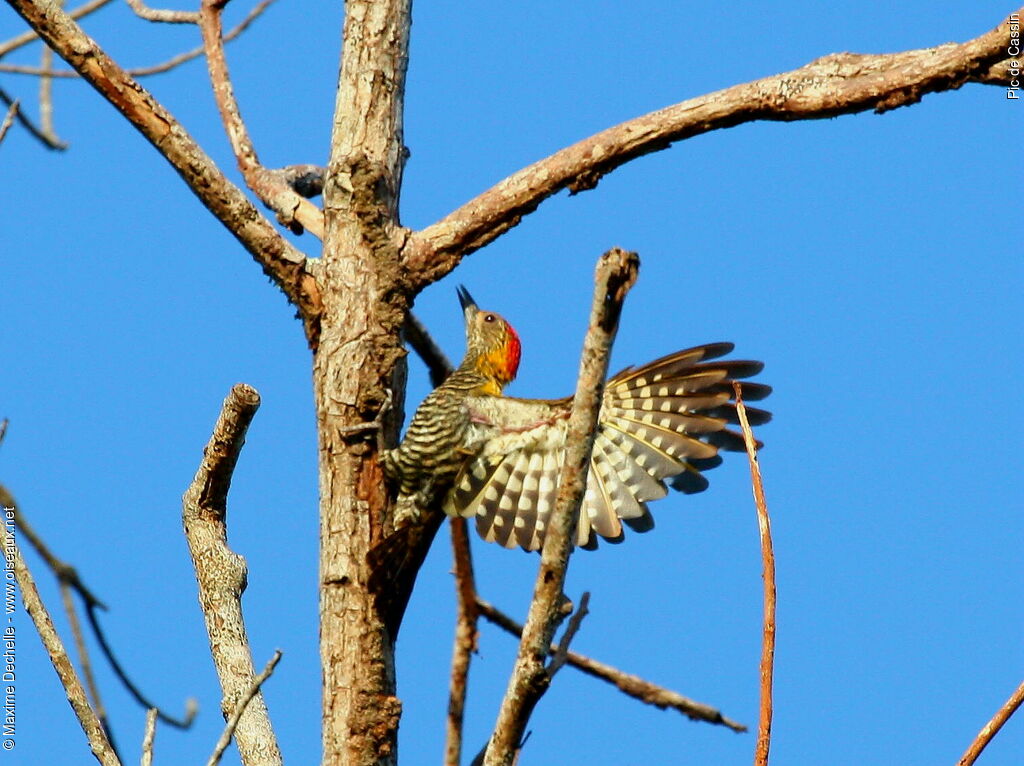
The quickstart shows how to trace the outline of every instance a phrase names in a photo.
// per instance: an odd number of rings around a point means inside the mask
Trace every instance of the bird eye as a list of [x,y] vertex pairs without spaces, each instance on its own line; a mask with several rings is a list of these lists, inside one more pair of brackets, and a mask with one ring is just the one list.
[[486,314],[484,317],[484,321],[489,323],[494,322],[496,318],[495,315],[491,314]]

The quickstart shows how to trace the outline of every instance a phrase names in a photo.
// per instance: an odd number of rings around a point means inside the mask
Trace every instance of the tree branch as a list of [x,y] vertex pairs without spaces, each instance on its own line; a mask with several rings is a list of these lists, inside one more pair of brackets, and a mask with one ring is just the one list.
[[272,674],[282,656],[281,650],[276,650],[272,658],[268,661],[263,670],[252,682],[246,692],[238,701],[222,732],[208,761],[206,766],[217,766],[231,741],[242,715],[263,684]]
[[61,598],[71,631],[79,661],[79,665],[89,697],[91,705],[98,718],[112,748],[119,759],[121,758],[101,696],[92,671],[92,663],[85,643],[84,636],[78,616],[71,588],[68,583],[58,578]]
[[750,468],[753,492],[756,506],[763,565],[764,619],[760,668],[760,700],[758,733],[754,760],[755,766],[767,766],[770,747],[773,706],[772,694],[776,623],[776,597],[775,566],[771,535],[770,521],[757,456],[757,444],[753,436],[742,399],[742,385],[734,380],[733,385],[736,409],[742,430]]
[[[625,694],[644,703],[663,709],[673,709],[692,719],[725,726],[737,732],[747,732],[747,727],[726,717],[718,710],[706,704],[697,702],[632,674],[626,673],[607,664],[570,650],[566,654],[567,663],[586,674],[615,686]],[[521,636],[524,627],[488,602],[477,596],[477,607],[481,616],[512,635]],[[548,651],[554,655],[558,647],[552,644]]]
[[87,700],[86,693],[69,659],[59,636],[37,590],[33,577],[23,559],[15,538],[14,510],[5,508],[2,529],[5,568],[12,569],[26,610],[29,614],[63,686],[70,704],[89,742],[90,747],[97,760],[104,766],[120,766],[120,762],[107,739],[101,723]]
[[0,142],[2,142],[13,122],[19,110],[19,105],[17,100],[16,100],[9,104],[8,109],[3,120],[0,124]]
[[583,498],[610,353],[625,296],[637,277],[639,262],[636,254],[614,248],[599,258],[595,278],[596,284],[590,323],[584,343],[579,377],[567,428],[565,463],[560,473],[555,504],[547,528],[530,610],[525,624],[515,665],[484,760],[486,766],[510,766],[521,742],[530,714],[549,684],[550,677],[544,665],[554,632],[564,615],[560,610],[564,599],[562,591],[580,505]]
[[229,182],[213,161],[163,106],[109,57],[53,0],[7,0],[10,4],[54,51],[63,58],[106,98],[174,167],[200,200],[246,248],[291,301],[299,307],[310,344],[315,346],[319,331],[320,300],[318,287],[306,268],[305,257],[285,240],[267,219],[263,217],[240,189]]
[[477,649],[479,633],[477,625],[478,620],[477,597],[467,522],[463,517],[451,518],[451,530],[457,602],[456,630],[451,667],[449,700],[447,718],[445,758],[445,766],[460,766],[463,737],[463,723],[469,671],[472,655]]
[[[180,65],[204,55],[206,49],[202,44],[156,64],[130,68],[125,71],[132,77],[149,76],[168,72]],[[47,76],[57,78],[77,79],[82,76],[76,71],[63,69],[59,70],[50,70],[39,67],[6,64],[0,63],[0,72],[37,76]],[[223,42],[227,43],[235,39],[245,31],[275,0],[260,0],[237,25],[223,35]],[[31,29],[27,34],[30,42],[38,37]],[[103,0],[104,4],[111,0]],[[72,14],[72,18],[77,18]]]
[[127,4],[136,15],[144,20],[161,23],[183,23],[198,24],[198,13],[193,11],[152,9],[141,0],[127,0]]
[[46,134],[44,130],[33,123],[24,113],[20,106],[15,110],[13,110],[14,105],[20,103],[14,99],[0,87],[0,99],[9,109],[13,111],[14,118],[35,138],[47,148],[53,150],[62,151],[66,149],[67,145],[58,141],[54,141],[53,137]]
[[[183,497],[183,524],[199,587],[199,598],[222,691],[222,712],[227,720],[250,689],[256,677],[241,608],[241,597],[246,585],[245,559],[229,550],[226,540],[226,501],[232,475],[249,425],[259,406],[259,395],[252,387],[239,383],[229,392],[194,479]],[[281,756],[262,696],[258,694],[244,710],[235,733],[238,748],[245,766],[281,765]]]
[[[131,680],[117,658],[99,622],[97,611],[108,609],[85,585],[75,568],[55,556],[29,523],[16,502],[4,486],[0,484],[0,505],[12,509],[16,526],[57,578],[62,590],[69,587],[75,591],[81,599],[93,634],[102,652],[115,674],[135,700],[143,707],[157,709],[160,719],[175,728],[186,729],[190,727],[196,714],[195,700],[187,699],[184,717],[179,719],[168,714],[151,702]],[[98,715],[113,746],[99,700],[98,693],[94,690],[93,695]],[[84,671],[88,682],[91,676],[83,645],[80,649]],[[69,620],[76,635],[78,622],[73,613],[69,611]]]
[[795,70],[694,98],[615,126],[560,151],[517,172],[432,225],[412,235],[403,253],[413,286],[418,290],[448,274],[464,256],[482,247],[516,225],[546,199],[565,188],[574,193],[594,188],[601,177],[635,158],[668,148],[672,143],[708,132],[760,120],[785,121],[828,118],[873,109],[879,113],[917,102],[928,93],[957,89],[966,82],[993,83],[994,65],[1008,57],[1009,27],[1005,20],[997,28],[969,42],[883,55],[831,54]]
[[583,620],[589,613],[589,606],[590,592],[583,592],[579,606],[572,615],[562,638],[559,642],[548,666],[548,675],[550,680],[566,664],[571,643],[581,626]]
[[1022,682],[1002,707],[996,712],[992,718],[982,729],[958,762],[958,766],[972,766],[981,753],[1006,722],[1024,702],[1024,682]]
[[[30,29],[0,44],[0,58],[38,39],[38,35],[35,30]],[[113,0],[90,0],[81,6],[73,10],[68,14],[71,19],[78,19],[95,11],[110,3]]]
[[324,234],[323,212],[315,205],[297,193],[261,165],[237,104],[225,57],[222,23],[222,11],[225,4],[224,0],[202,0],[198,17],[215,99],[230,143],[239,168],[249,187],[261,200],[277,214],[279,222],[299,234],[304,228],[322,241]]
[[152,766],[153,758],[153,749],[156,727],[157,713],[157,709],[151,709],[147,712],[142,745],[141,766]]
[[403,333],[405,339],[426,365],[432,386],[439,387],[455,369],[448,358],[431,337],[425,327],[414,314],[409,313],[404,324]]

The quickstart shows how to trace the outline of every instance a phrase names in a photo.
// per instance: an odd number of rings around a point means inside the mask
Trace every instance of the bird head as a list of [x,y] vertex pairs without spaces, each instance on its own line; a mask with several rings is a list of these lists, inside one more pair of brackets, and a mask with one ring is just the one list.
[[518,335],[508,322],[498,314],[480,310],[466,289],[460,285],[457,291],[464,313],[467,338],[467,351],[463,366],[467,366],[501,386],[503,386],[515,378],[518,368],[521,354],[521,345]]

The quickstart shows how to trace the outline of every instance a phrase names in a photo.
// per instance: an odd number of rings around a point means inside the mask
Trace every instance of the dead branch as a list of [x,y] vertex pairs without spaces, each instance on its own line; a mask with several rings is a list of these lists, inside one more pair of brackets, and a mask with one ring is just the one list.
[[468,676],[472,655],[477,649],[479,633],[476,589],[468,530],[467,519],[456,517],[451,519],[451,530],[457,602],[456,629],[451,666],[449,700],[447,718],[445,758],[445,766],[460,766],[463,737],[463,722],[468,683]]
[[[66,144],[56,141],[41,128],[36,126],[24,113],[20,106],[13,112],[14,118],[36,139],[49,149],[61,151],[67,148]],[[18,101],[14,99],[0,87],[0,101],[7,105],[10,111]]]
[[279,181],[286,184],[303,197],[312,198],[322,194],[324,178],[326,174],[326,168],[312,164],[298,164],[275,169],[269,169],[265,171]]
[[562,591],[578,513],[586,485],[587,471],[594,440],[610,352],[625,296],[637,278],[639,259],[635,254],[614,247],[599,259],[595,276],[595,290],[590,322],[584,343],[579,377],[567,428],[565,463],[560,473],[555,505],[548,524],[531,605],[524,628],[515,665],[484,759],[486,766],[510,766],[522,740],[530,714],[549,684],[550,677],[544,665],[555,629],[563,616],[559,611],[564,598]]
[[[615,686],[624,693],[642,702],[659,708],[676,710],[691,719],[725,726],[737,732],[745,732],[748,728],[728,718],[711,706],[697,702],[632,674],[626,673],[607,664],[570,650],[566,654],[567,663],[586,674]],[[509,616],[478,596],[477,607],[481,616],[512,635],[521,636],[523,627]],[[548,652],[554,654],[558,647],[552,644]]]
[[776,598],[775,565],[771,536],[770,519],[764,493],[761,475],[757,459],[757,446],[750,427],[742,397],[741,383],[733,381],[737,412],[742,430],[750,468],[753,492],[756,506],[763,565],[764,621],[760,667],[760,700],[758,733],[754,760],[755,766],[767,766],[770,747],[773,706],[772,694],[776,623]]
[[[166,713],[151,702],[131,680],[117,658],[99,621],[97,612],[108,608],[87,587],[81,579],[75,568],[55,556],[27,520],[14,499],[4,486],[0,484],[0,504],[8,508],[12,508],[16,526],[57,578],[62,590],[69,587],[76,592],[82,601],[91,630],[104,656],[116,675],[135,700],[146,709],[157,708],[161,720],[175,728],[186,729],[190,727],[197,711],[195,700],[187,699],[185,715],[180,719]],[[98,694],[91,679],[91,667],[83,642],[79,647],[83,669],[92,689],[95,708],[112,744]],[[78,622],[76,614],[71,610],[68,615],[78,643]]]
[[243,713],[264,683],[272,674],[282,656],[281,650],[276,650],[272,658],[268,661],[263,670],[252,682],[248,690],[238,701],[233,712],[227,721],[224,729],[208,761],[206,766],[217,766],[231,741]]
[[153,758],[153,748],[155,736],[157,713],[156,709],[151,709],[147,712],[142,747],[141,766],[152,766]]
[[159,102],[120,67],[52,0],[8,0],[10,4],[54,51],[72,66],[138,129],[178,172],[200,200],[253,256],[291,301],[299,307],[310,343],[315,345],[319,330],[319,291],[313,278],[306,270],[304,256],[283,238],[238,187],[234,186],[178,122]]
[[440,386],[452,372],[454,368],[449,359],[434,341],[424,326],[416,316],[410,312],[407,316],[403,329],[404,338],[427,366],[431,384],[435,387]]
[[589,606],[590,592],[583,592],[579,606],[570,618],[568,626],[556,648],[548,667],[548,675],[550,680],[566,664],[571,643],[581,626],[583,620],[589,613]]
[[5,562],[5,566],[12,567],[24,605],[37,631],[64,688],[69,702],[89,742],[90,747],[97,760],[105,766],[120,766],[120,761],[110,745],[100,722],[88,702],[85,691],[64,648],[63,644],[41,599],[32,576],[22,556],[15,538],[16,529],[14,512],[5,507],[2,528]]
[[[126,70],[131,77],[144,77],[168,72],[181,65],[204,55],[205,49],[202,44],[157,64],[130,68]],[[82,76],[75,70],[55,70],[47,68],[0,63],[0,72],[36,76],[44,76],[56,78],[76,79]],[[260,0],[237,25],[223,35],[223,43],[229,43],[242,34],[275,0]],[[27,42],[34,40],[38,36],[31,30],[22,37],[28,36]],[[111,0],[102,0],[103,5]],[[77,18],[72,14],[72,18]]]
[[222,12],[224,5],[223,0],[201,0],[199,20],[215,100],[239,168],[249,187],[266,205],[276,213],[279,221],[296,233],[307,230],[322,241],[324,234],[323,211],[280,181],[260,164],[235,98],[225,56],[222,23]]
[[[141,77],[168,72],[182,64],[204,55],[206,49],[202,44],[192,49],[177,55],[161,63],[144,67],[138,67],[127,70],[130,75]],[[260,0],[236,26],[223,35],[223,42],[227,43],[235,39],[243,33],[275,0]]]
[[449,273],[464,256],[482,247],[516,225],[546,199],[565,188],[574,193],[594,188],[601,177],[635,158],[668,148],[672,143],[708,132],[758,120],[787,121],[828,118],[873,109],[879,113],[918,102],[926,94],[956,89],[968,82],[994,83],[993,66],[1008,57],[1009,21],[1003,21],[997,28],[963,44],[950,43],[931,48],[879,55],[840,53],[824,56],[798,69],[694,98],[612,127],[518,171],[436,223],[412,235],[404,254],[411,281],[419,289]]
[[[227,396],[198,470],[183,498],[183,524],[199,587],[199,598],[222,691],[222,712],[227,720],[252,686],[256,677],[241,608],[241,597],[246,585],[246,566],[243,558],[230,550],[226,541],[226,502],[232,476],[249,425],[260,403],[257,391],[246,384],[236,384]],[[234,735],[245,766],[281,765],[281,756],[262,695],[258,692],[241,716]]]
[[[14,100],[9,106],[6,114],[0,126],[0,142],[2,142],[13,122],[19,108],[18,101]],[[4,428],[6,431],[6,419],[4,422]]]
[[1024,682],[1022,682],[1002,707],[997,711],[989,722],[984,726],[958,762],[958,766],[972,766],[981,753],[1006,722],[1024,702]]
[[[30,29],[3,43],[0,43],[0,58],[38,39],[38,35],[35,31]],[[71,19],[78,19],[91,13],[110,3],[113,0],[89,0],[89,1],[68,13]]]
[[[53,118],[52,77],[42,76],[39,82],[39,102],[40,128],[43,134],[55,145],[63,144],[55,132]],[[47,70],[52,69],[53,51],[48,47],[43,45],[41,56],[40,68]]]
[[127,0],[128,5],[136,15],[145,20],[162,23],[185,23],[198,24],[198,13],[178,10],[172,10],[152,9],[140,0]]
[[79,665],[89,697],[91,705],[97,716],[115,753],[121,758],[101,696],[93,674],[91,660],[84,640],[84,636],[75,606],[71,587],[64,580],[59,580],[59,588],[63,606],[68,620],[79,661]]

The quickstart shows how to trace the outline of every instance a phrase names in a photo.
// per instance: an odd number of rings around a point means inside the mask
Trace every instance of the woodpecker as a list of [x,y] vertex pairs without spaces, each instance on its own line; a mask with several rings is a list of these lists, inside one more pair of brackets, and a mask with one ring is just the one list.
[[[396,525],[439,506],[450,516],[475,517],[478,532],[485,540],[509,547],[539,550],[555,498],[572,399],[522,399],[503,396],[503,388],[517,376],[522,344],[512,326],[500,315],[479,309],[464,286],[457,289],[465,320],[467,347],[462,364],[420,404],[399,447],[384,452],[384,472],[398,488]],[[647,532],[654,524],[646,503],[667,495],[666,481],[686,495],[705,490],[709,484],[701,472],[722,463],[719,450],[744,450],[742,434],[727,427],[738,422],[732,381],[757,375],[763,366],[759,361],[715,360],[733,351],[732,343],[712,343],[672,353],[639,368],[627,368],[607,380],[574,543],[585,548],[596,548],[597,536],[616,543],[624,538],[623,522],[636,532]],[[762,383],[742,383],[744,401],[763,400],[772,389]],[[752,425],[769,421],[768,411],[746,408]]]

